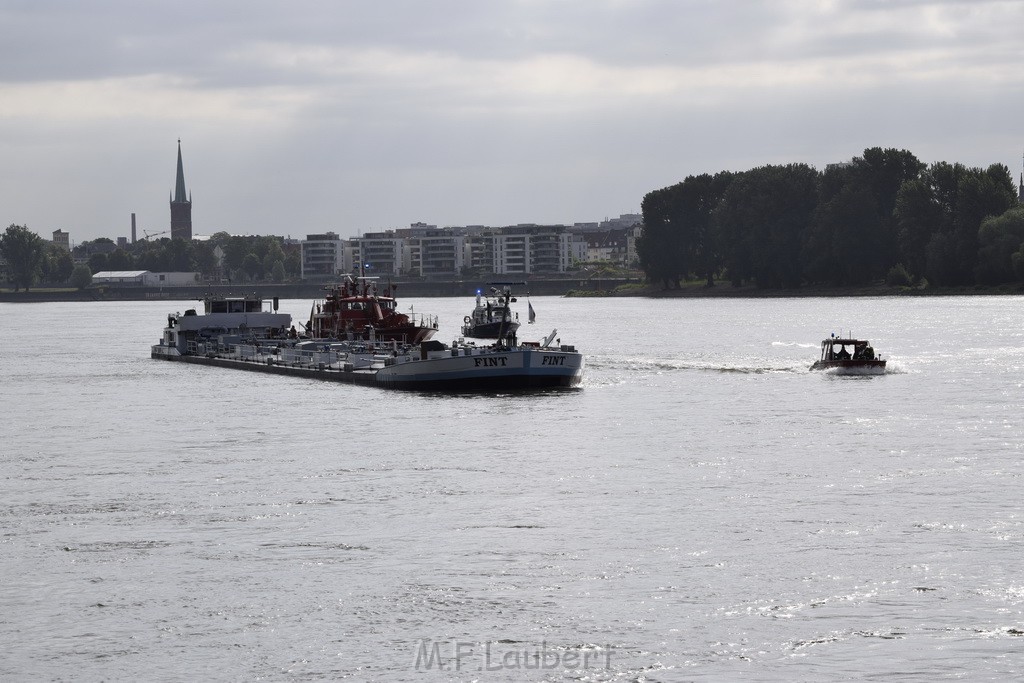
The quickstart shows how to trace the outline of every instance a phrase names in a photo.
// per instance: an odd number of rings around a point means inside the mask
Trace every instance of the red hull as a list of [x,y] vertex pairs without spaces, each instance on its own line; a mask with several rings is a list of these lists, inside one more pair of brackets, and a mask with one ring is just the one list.
[[319,339],[343,339],[396,341],[413,344],[430,339],[437,330],[437,320],[419,315],[419,319],[397,311],[397,301],[387,288],[381,295],[376,292],[376,285],[364,283],[346,282],[330,289],[323,303],[315,305],[307,328],[313,337]]
[[882,374],[885,372],[886,360],[859,360],[835,360],[817,361],[811,366],[810,370],[834,370],[840,374]]

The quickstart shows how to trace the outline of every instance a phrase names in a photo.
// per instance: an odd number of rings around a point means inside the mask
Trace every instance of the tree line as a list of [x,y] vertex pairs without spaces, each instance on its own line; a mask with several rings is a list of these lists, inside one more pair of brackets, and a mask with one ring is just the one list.
[[122,249],[107,237],[79,243],[70,251],[41,237],[26,227],[12,224],[0,237],[0,254],[7,262],[8,279],[16,290],[37,285],[85,287],[89,285],[93,274],[102,271],[147,270],[157,272],[198,272],[207,280],[226,279],[232,282],[284,282],[301,277],[301,255],[299,245],[285,245],[281,237],[273,236],[233,236],[219,231],[203,242],[164,238],[138,241]]
[[718,279],[737,285],[750,284],[762,289],[799,287],[808,284],[855,286],[881,281],[899,285],[928,284],[941,286],[990,285],[1024,281],[1024,211],[1008,168],[998,163],[983,169],[941,162],[925,166],[910,151],[875,147],[847,163],[831,165],[821,172],[805,164],[765,166],[746,171],[689,176],[678,184],[648,193],[641,202],[645,229],[637,244],[638,259],[648,279],[670,289],[696,276],[712,287]]

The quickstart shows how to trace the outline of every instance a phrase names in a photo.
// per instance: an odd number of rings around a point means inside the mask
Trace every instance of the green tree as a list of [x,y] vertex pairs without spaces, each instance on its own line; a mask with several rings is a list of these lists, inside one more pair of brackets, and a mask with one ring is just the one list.
[[167,245],[172,241],[168,238],[162,238],[155,240],[147,240],[141,243],[140,247],[141,251],[136,253],[135,260],[136,266],[142,270],[148,270],[154,272],[168,272],[172,270]]
[[109,238],[103,237],[98,238],[84,241],[75,246],[72,251],[76,258],[85,259],[92,254],[96,252],[101,252],[107,255],[116,249],[115,243]]
[[9,273],[16,292],[21,286],[27,290],[34,285],[40,273],[42,260],[45,256],[45,243],[43,239],[23,226],[11,224],[0,238],[0,252],[7,261]]
[[92,272],[88,266],[84,265],[79,265],[74,267],[74,268],[69,279],[71,285],[78,289],[83,289],[92,284]]
[[[852,160],[858,179],[869,187],[877,211],[878,225],[874,235],[875,242],[874,246],[880,271],[884,271],[899,262],[898,237],[898,228],[894,213],[899,192],[904,183],[919,178],[927,166],[909,151],[891,148],[884,149],[876,147],[864,150],[862,157]],[[880,276],[879,272],[872,276]]]
[[242,269],[251,281],[258,281],[262,276],[262,263],[258,256],[254,253],[249,253],[243,260]]
[[40,271],[41,281],[57,285],[65,283],[68,279],[74,267],[74,261],[69,251],[58,245],[44,240],[45,255],[40,264]]
[[886,284],[890,286],[908,287],[914,284],[914,279],[902,264],[896,264],[889,269],[884,280]]
[[938,285],[947,286],[961,284],[959,244],[956,234],[946,231],[934,234],[927,245],[925,252],[925,271],[930,282]]
[[297,278],[301,276],[301,254],[296,250],[291,250],[287,255],[284,262],[285,269],[288,276],[293,278]]
[[644,198],[641,205],[644,222],[644,230],[637,242],[636,248],[641,268],[651,282],[660,281],[664,289],[680,286],[681,281],[686,275],[690,266],[688,262],[682,234],[678,228],[679,222],[675,216],[677,203],[673,196],[679,192],[679,185],[648,193]]
[[222,250],[226,250],[227,246],[231,239],[231,235],[224,231],[218,231],[211,236],[207,243],[210,244],[212,250],[219,246]]
[[273,269],[273,265],[278,261],[283,262],[285,258],[285,253],[282,248],[280,238],[274,236],[267,238],[259,238],[265,242],[265,252],[261,257],[264,268],[264,272],[269,275]]
[[75,263],[69,251],[63,248],[57,248],[58,253],[54,255],[52,273],[57,283],[62,283],[67,282],[73,272],[75,267]]
[[806,164],[791,164],[784,166],[764,166],[738,175],[728,187],[715,213],[715,220],[722,239],[725,266],[734,285],[753,278],[759,288],[799,287],[803,279],[801,253],[817,202],[820,173]]
[[982,223],[979,233],[979,248],[976,281],[985,284],[999,284],[1020,279],[1014,267],[1014,254],[1019,253],[1024,242],[1024,207],[1018,206],[1008,210],[999,216],[986,218]]
[[979,233],[982,221],[987,217],[1000,215],[1017,203],[1012,180],[1005,165],[995,164],[986,169],[969,168],[962,165],[939,162],[929,167],[918,180],[905,183],[898,196],[895,213],[898,225],[901,256],[914,273],[925,273],[930,282],[947,286],[974,283],[979,253]]
[[164,245],[165,253],[165,257],[169,272],[192,272],[194,268],[192,256],[193,254],[193,244],[191,240],[185,240],[181,238],[174,238]]
[[101,271],[107,270],[107,262],[108,258],[106,253],[98,252],[89,256],[88,261],[88,266],[94,274]]
[[713,175],[688,176],[682,183],[647,194],[642,205],[645,228],[637,246],[640,263],[649,280],[661,280],[666,289],[673,284],[678,287],[681,279],[697,273],[704,278],[708,286],[714,286],[714,278],[721,265],[719,246],[712,214],[735,175],[727,171]]
[[880,215],[891,219],[900,189],[904,183],[919,178],[926,165],[908,150],[884,149],[876,147],[865,149],[861,158],[854,159],[854,166],[858,171],[860,176],[869,183]]
[[948,220],[939,203],[934,200],[934,195],[930,180],[926,177],[906,182],[900,189],[897,199],[894,215],[897,227],[897,238],[899,259],[913,275],[920,276],[925,273],[926,249],[933,234],[948,229]]
[[272,281],[279,283],[286,281],[286,273],[284,265],[282,261],[278,260],[273,264],[272,271]]
[[803,254],[808,279],[817,282],[828,282],[835,285],[847,285],[862,284],[881,276],[884,265],[879,244],[883,241],[882,228],[874,196],[864,183],[853,181],[843,186],[837,195],[817,207],[804,245]]
[[192,258],[194,267],[188,270],[195,270],[201,273],[206,277],[211,277],[215,275],[217,271],[217,258],[214,252],[215,245],[208,242],[194,242],[193,247]]
[[836,252],[836,233],[842,220],[841,212],[848,204],[839,198],[844,192],[850,192],[849,187],[856,182],[857,174],[852,165],[833,164],[826,167],[820,178],[819,202],[802,245],[802,260],[804,267],[805,277],[812,283],[826,282],[837,285],[842,280],[841,271],[841,257]]
[[854,158],[850,163],[829,165],[821,175],[819,202],[803,248],[805,275],[809,281],[837,284],[860,284],[881,278],[899,259],[896,224],[893,214],[898,194],[903,184],[919,177],[924,165],[909,151],[874,147],[864,150],[863,156]]
[[261,267],[262,272],[267,279],[272,278],[273,270],[275,263],[281,262],[280,259],[274,260],[272,254],[269,253],[263,257],[261,264],[262,268]]
[[1017,204],[1017,192],[1008,168],[1002,164],[992,164],[986,169],[971,168],[964,174],[958,187],[958,205],[953,224],[958,239],[959,255],[957,272],[961,284],[974,283],[978,264],[980,227],[986,218],[1000,216]]
[[272,256],[272,260],[283,260],[284,254],[281,244],[282,240],[279,236],[271,235],[266,236],[260,236],[253,239],[252,250],[263,262],[268,256]]
[[122,249],[118,248],[108,255],[105,269],[117,271],[124,271],[133,270],[134,264],[131,255],[126,252]]
[[222,248],[225,252],[224,261],[224,268],[230,271],[234,271],[242,268],[246,257],[252,252],[250,241],[244,237],[232,236]]

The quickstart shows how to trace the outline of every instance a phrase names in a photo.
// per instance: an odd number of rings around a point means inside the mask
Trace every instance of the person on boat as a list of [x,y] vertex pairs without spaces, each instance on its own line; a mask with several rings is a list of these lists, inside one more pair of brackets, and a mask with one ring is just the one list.
[[836,359],[841,360],[846,360],[850,359],[850,353],[846,350],[845,345],[841,347],[841,349],[836,355]]

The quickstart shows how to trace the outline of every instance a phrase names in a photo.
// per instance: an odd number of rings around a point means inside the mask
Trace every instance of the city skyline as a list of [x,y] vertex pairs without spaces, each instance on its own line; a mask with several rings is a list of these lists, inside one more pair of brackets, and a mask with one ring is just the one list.
[[137,214],[139,236],[170,231],[167,195],[175,189],[174,145],[181,138],[195,234],[227,233],[292,235],[332,231],[346,237],[423,222],[439,225],[573,224],[638,212],[644,195],[694,174],[744,170],[768,164],[807,163],[820,169],[876,146],[908,149],[925,163],[1004,164],[1019,178],[1023,143],[1017,119],[1024,101],[1019,34],[1024,5],[983,1],[718,3],[649,1],[486,4],[447,0],[428,5],[390,0],[370,6],[311,1],[294,4],[256,3],[244,11],[187,1],[146,5],[104,0],[98,3],[27,3],[0,10],[8,38],[0,47],[0,143],[5,159],[0,184],[4,224],[24,224],[42,236],[65,229],[75,242],[130,234],[130,214]]

